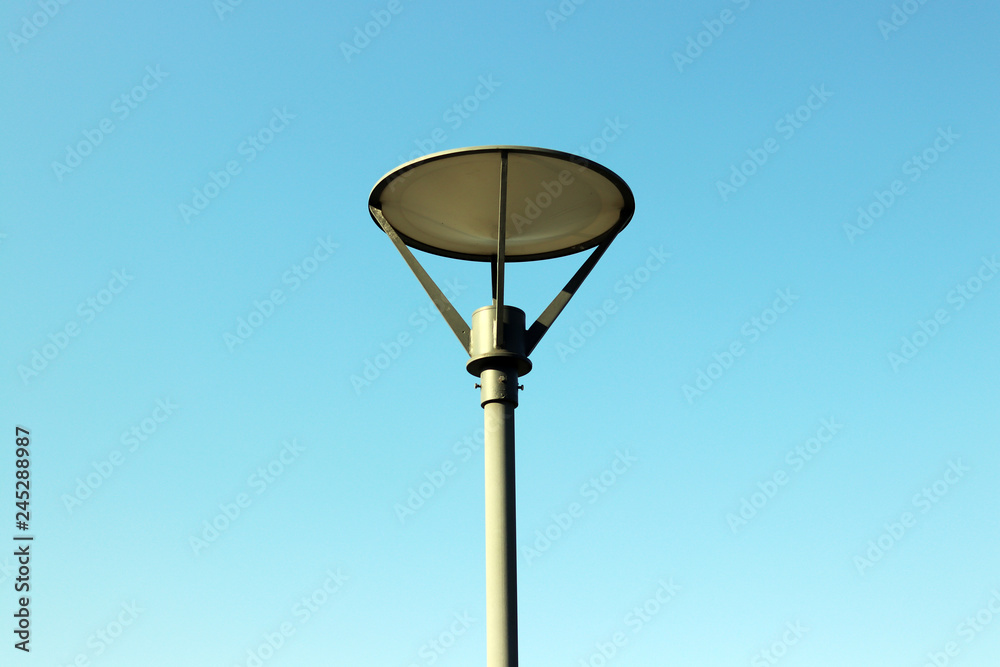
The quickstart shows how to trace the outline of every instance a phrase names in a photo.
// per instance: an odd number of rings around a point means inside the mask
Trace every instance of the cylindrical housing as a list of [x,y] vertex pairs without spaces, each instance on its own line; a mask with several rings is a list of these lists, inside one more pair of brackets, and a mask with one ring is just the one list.
[[504,306],[497,326],[503,326],[502,347],[496,346],[496,331],[494,326],[496,306],[488,306],[477,309],[472,316],[471,347],[471,357],[467,364],[467,370],[473,375],[480,377],[484,369],[490,368],[497,369],[514,368],[518,376],[526,375],[531,369],[531,364],[525,353],[525,315],[522,310],[509,306]]

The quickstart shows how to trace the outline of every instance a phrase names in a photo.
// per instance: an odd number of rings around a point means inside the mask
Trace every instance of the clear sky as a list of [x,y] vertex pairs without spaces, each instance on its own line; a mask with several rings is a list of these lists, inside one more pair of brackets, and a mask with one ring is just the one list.
[[[586,155],[618,173],[635,191],[636,214],[535,352],[517,413],[518,548],[521,664],[546,666],[995,665],[1000,661],[1000,427],[999,8],[995,2],[600,1],[284,3],[190,0],[162,3],[13,0],[0,7],[0,222],[1,479],[6,535],[32,534],[29,656],[14,649],[15,542],[0,550],[1,664],[126,666],[195,665],[473,665],[485,661],[482,409],[459,346],[366,208],[371,187],[401,162],[435,151],[490,143],[538,146]],[[510,266],[506,300],[535,318],[584,258]],[[487,267],[419,255],[465,317],[490,301]],[[30,431],[30,528],[14,528],[15,431]]]

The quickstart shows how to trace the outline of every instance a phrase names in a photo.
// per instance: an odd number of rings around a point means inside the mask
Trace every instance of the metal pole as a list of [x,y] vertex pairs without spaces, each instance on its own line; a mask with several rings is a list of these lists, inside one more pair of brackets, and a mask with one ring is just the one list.
[[499,388],[504,385],[512,390],[513,401],[497,398],[483,404],[485,424],[484,450],[485,456],[486,587],[487,605],[487,667],[517,667],[517,601],[516,552],[514,411],[516,406],[517,376],[513,369],[503,371],[490,369],[483,371],[481,382],[485,399],[488,384],[493,385],[490,394],[508,393]]
[[[484,411],[484,436],[487,614],[487,667],[517,667],[517,605],[514,412],[518,401],[519,377],[530,371],[532,365],[524,352],[525,323],[523,310],[511,307],[488,306],[477,310],[473,315],[471,343],[472,355],[467,365],[469,372],[480,377],[482,407]],[[504,347],[497,346],[493,326],[502,327]]]

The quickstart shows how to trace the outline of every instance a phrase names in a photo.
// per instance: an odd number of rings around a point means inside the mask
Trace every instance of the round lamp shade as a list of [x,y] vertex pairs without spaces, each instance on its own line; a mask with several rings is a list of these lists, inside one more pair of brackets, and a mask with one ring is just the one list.
[[438,255],[468,260],[491,261],[497,254],[503,155],[507,157],[507,171],[505,255],[506,261],[525,261],[558,257],[586,250],[617,234],[629,222],[634,211],[634,196],[624,181],[609,169],[586,159],[566,153],[540,148],[512,146],[482,146],[440,152],[406,163],[384,176],[373,189],[369,201],[370,214],[377,221],[380,213],[408,246]]

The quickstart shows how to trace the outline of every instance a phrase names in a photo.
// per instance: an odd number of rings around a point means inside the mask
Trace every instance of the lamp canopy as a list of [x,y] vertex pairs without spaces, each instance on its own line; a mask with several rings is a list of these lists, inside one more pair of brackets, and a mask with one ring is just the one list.
[[[592,248],[615,236],[630,220],[634,212],[634,197],[628,185],[612,171],[583,157],[548,149],[518,146],[480,146],[433,153],[402,165],[385,175],[370,192],[369,211],[377,224],[381,215],[408,246],[434,254],[464,260],[491,261],[496,258],[499,229],[505,229],[505,261],[526,261],[560,257]],[[498,225],[500,209],[506,208],[506,225]],[[505,206],[501,206],[503,183],[507,183]]]

